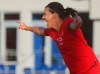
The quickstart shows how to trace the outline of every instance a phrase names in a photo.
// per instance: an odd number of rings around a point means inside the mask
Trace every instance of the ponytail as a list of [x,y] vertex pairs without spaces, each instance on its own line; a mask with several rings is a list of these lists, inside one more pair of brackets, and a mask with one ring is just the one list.
[[75,13],[79,13],[77,11],[72,8],[69,8],[69,7],[65,9],[65,17],[67,17],[71,15],[73,17],[75,17]]

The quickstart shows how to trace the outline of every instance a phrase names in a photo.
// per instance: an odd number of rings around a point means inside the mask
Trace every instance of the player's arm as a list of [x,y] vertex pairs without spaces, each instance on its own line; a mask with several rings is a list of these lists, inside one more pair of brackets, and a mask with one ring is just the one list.
[[19,25],[19,29],[20,29],[33,32],[36,33],[40,35],[46,35],[44,33],[44,29],[40,27],[34,26],[35,27],[31,26],[27,26],[25,23],[21,22],[17,22]]
[[72,30],[76,30],[82,26],[82,20],[80,16],[76,13],[75,12],[75,17],[73,19],[75,20],[67,26]]

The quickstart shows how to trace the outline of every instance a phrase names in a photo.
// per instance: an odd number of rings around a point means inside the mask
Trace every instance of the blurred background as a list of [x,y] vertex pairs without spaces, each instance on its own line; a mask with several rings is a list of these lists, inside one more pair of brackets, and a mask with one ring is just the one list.
[[[41,19],[43,14],[44,7],[49,3],[51,2],[51,0],[0,0],[0,74],[66,74],[64,73],[69,74],[68,70],[64,63],[57,47],[55,43],[51,38],[47,37],[40,36],[31,32],[20,30],[18,28],[18,24],[15,22],[20,21],[21,21],[27,24],[27,25],[36,26],[34,25],[46,27],[46,22]],[[98,58],[99,60],[100,58],[100,16],[100,0],[52,0],[52,1],[56,1],[62,3],[65,8],[67,7],[71,7],[77,10],[80,14],[83,20],[82,30],[85,37],[88,43],[93,49],[93,50]]]

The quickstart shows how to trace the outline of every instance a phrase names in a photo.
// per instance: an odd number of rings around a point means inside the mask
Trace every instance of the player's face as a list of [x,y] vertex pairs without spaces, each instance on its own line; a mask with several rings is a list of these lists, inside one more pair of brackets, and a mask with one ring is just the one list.
[[[54,13],[51,13],[48,7],[47,6],[44,10],[44,14],[42,18],[42,19],[46,20],[47,24],[47,28],[53,28],[54,24],[53,23],[55,18],[54,17]],[[52,21],[53,21],[53,22],[52,23]]]

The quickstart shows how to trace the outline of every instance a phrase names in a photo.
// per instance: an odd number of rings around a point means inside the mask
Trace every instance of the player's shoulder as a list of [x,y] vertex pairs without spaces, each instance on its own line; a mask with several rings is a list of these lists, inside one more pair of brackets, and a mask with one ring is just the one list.
[[67,17],[64,19],[62,24],[64,27],[73,22],[75,20],[73,18],[69,16],[70,17]]
[[70,15],[69,17],[67,17],[63,20],[66,21],[70,21],[68,22],[73,21],[74,21],[74,17],[73,19]]

